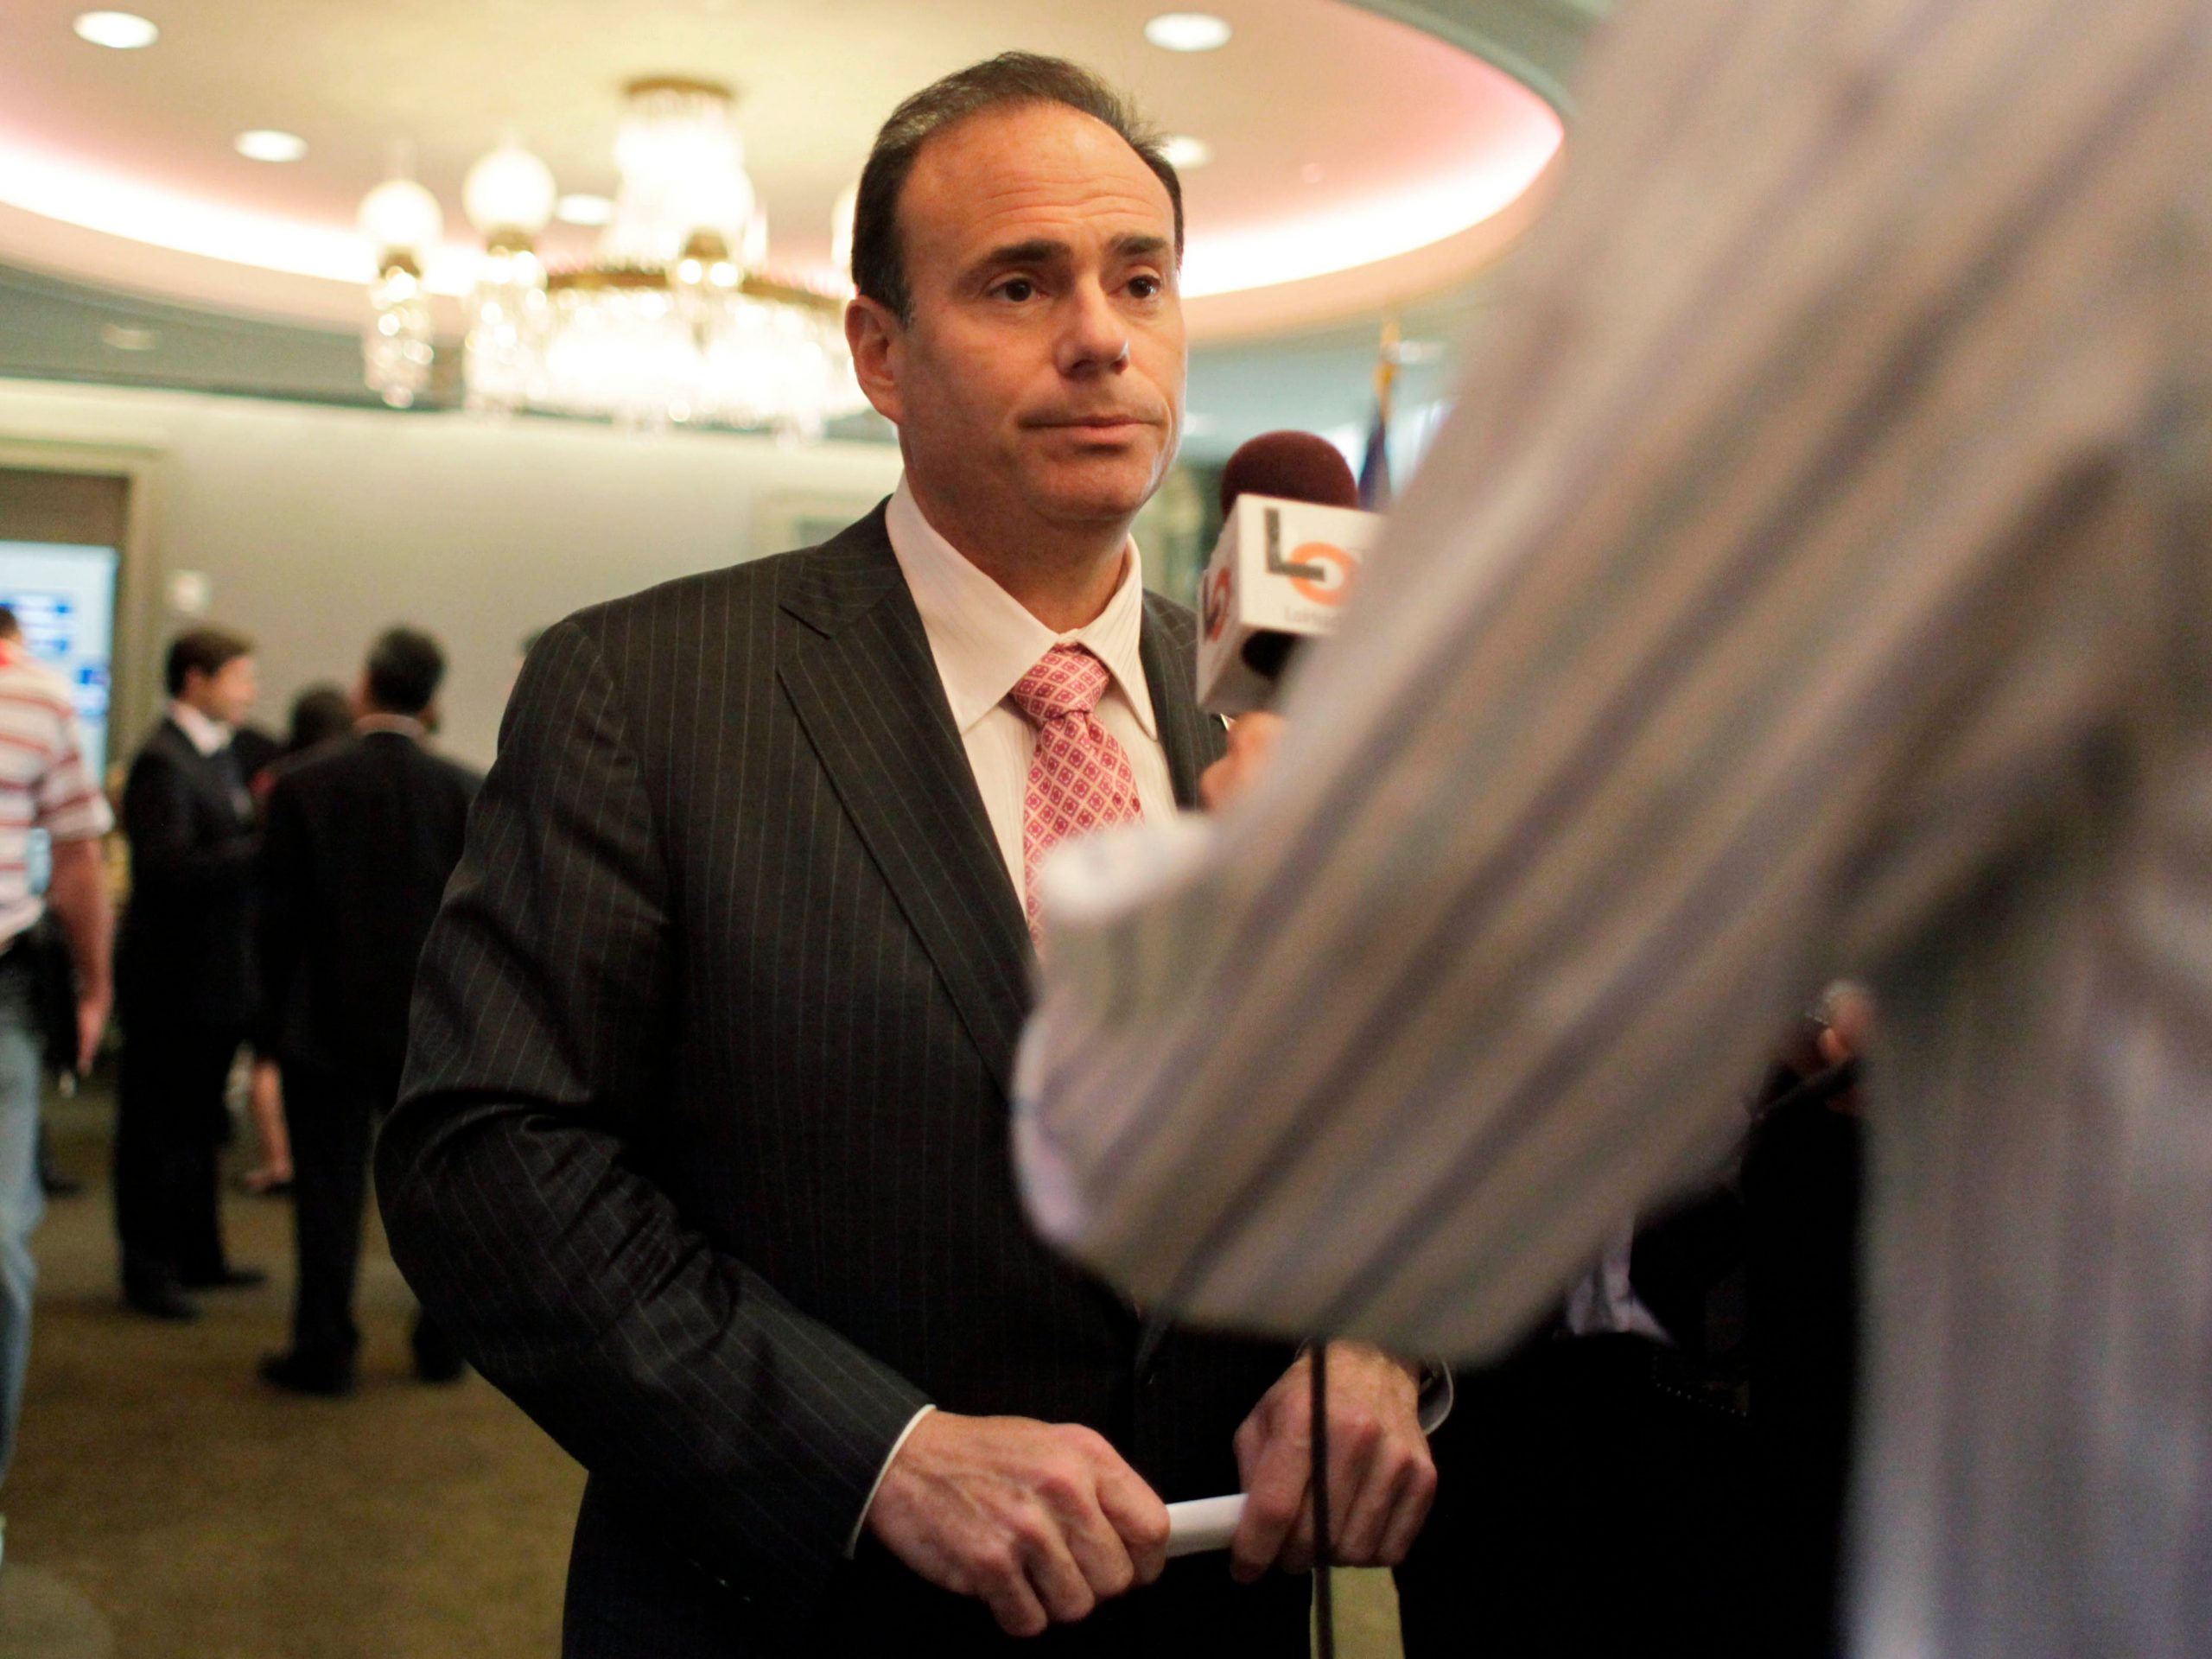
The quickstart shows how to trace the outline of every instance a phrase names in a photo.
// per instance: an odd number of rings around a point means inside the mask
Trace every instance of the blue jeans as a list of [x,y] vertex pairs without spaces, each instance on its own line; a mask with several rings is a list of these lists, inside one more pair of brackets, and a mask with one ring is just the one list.
[[3,1481],[11,1459],[29,1363],[35,1270],[29,1241],[44,1215],[45,1201],[38,1168],[37,1147],[41,1074],[41,1041],[31,1013],[29,974],[21,961],[0,960],[0,1481]]

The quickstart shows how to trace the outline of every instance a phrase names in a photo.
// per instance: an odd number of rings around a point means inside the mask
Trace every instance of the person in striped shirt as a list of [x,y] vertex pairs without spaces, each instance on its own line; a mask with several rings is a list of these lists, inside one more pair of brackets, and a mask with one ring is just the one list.
[[[0,1483],[11,1459],[28,1365],[35,1268],[29,1242],[45,1209],[37,1159],[42,1047],[26,935],[50,908],[76,968],[78,1014],[75,1052],[58,1058],[81,1070],[89,1066],[105,1023],[111,995],[110,961],[112,927],[99,842],[111,823],[109,808],[86,768],[75,715],[64,683],[30,657],[12,611],[0,606]],[[50,876],[43,899],[31,889],[30,854],[33,834],[43,833],[50,846]]]
[[1560,194],[1514,274],[1519,286],[1334,640],[1294,676],[1275,761],[1217,824],[1169,848],[1075,847],[1048,877],[1042,1000],[1026,1040],[1015,1136],[1033,1215],[1049,1236],[1149,1301],[1196,1317],[1469,1356],[1503,1342],[1596,1255],[1611,1225],[1700,1165],[1785,1016],[1839,973],[1872,988],[1864,1378],[1849,1615],[1858,1654],[2005,1659],[2212,1653],[2212,10],[2202,0],[1681,0],[1624,10],[1592,52]]

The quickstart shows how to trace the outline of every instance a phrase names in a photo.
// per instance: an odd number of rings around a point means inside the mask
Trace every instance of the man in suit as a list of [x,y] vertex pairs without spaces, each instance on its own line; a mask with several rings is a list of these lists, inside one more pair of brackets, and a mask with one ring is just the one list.
[[[1303,1652],[1307,1586],[1266,1568],[1306,1565],[1307,1368],[1282,1347],[1162,1330],[1033,1240],[1009,1184],[1006,1089],[1033,959],[1027,905],[1035,861],[1065,830],[1189,804],[1221,733],[1194,705],[1190,614],[1144,592],[1128,527],[1173,456],[1185,378],[1179,187],[1116,98],[1073,65],[1013,55],[947,77],[893,114],[862,175],[848,330],[863,388],[899,430],[907,476],[892,500],[824,545],[667,585],[556,625],[531,652],[419,982],[407,1082],[379,1147],[379,1186],[399,1263],[472,1358],[591,1471],[570,1568],[564,1652],[572,1656],[982,1650],[1051,1627],[1050,1652]],[[1419,1527],[1433,1487],[1411,1369],[1370,1349],[1332,1348],[1332,1484],[1340,1560],[1394,1560]],[[1254,1495],[1234,1555],[1163,1562],[1166,1501],[1239,1490]]]
[[[256,1033],[256,1096],[268,1103],[281,1098],[293,1160],[297,1278],[291,1348],[264,1359],[259,1374],[274,1387],[309,1395],[345,1395],[353,1387],[359,1338],[353,1311],[372,1126],[396,1100],[406,1049],[408,1006],[418,957],[461,849],[479,774],[423,747],[446,661],[437,641],[415,628],[393,627],[373,643],[353,697],[359,715],[352,734],[280,764],[268,794],[262,854],[259,939],[264,990]],[[413,1335],[416,1370],[423,1381],[453,1381],[461,1363],[433,1320],[418,1317]]]
[[258,694],[251,641],[226,628],[202,626],[177,636],[167,654],[168,711],[130,767],[121,814],[130,847],[131,889],[117,950],[118,1012],[124,1039],[115,1139],[114,1197],[124,1302],[150,1317],[181,1321],[197,1313],[184,1291],[257,1285],[264,1275],[228,1264],[219,1230],[217,1154],[228,1131],[226,1090],[232,1059],[245,1036],[255,993],[249,932],[257,833],[253,806],[230,738]]

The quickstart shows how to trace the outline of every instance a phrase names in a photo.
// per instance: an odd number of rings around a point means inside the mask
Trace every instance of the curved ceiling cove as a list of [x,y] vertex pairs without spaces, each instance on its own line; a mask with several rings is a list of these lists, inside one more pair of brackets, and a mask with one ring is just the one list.
[[[164,0],[152,45],[123,52],[91,45],[73,29],[79,5],[27,0],[0,20],[0,262],[197,304],[355,327],[374,255],[353,225],[361,196],[399,165],[432,190],[461,232],[461,180],[475,158],[513,138],[548,162],[564,196],[608,194],[622,83],[640,74],[679,72],[735,84],[747,166],[768,213],[772,269],[830,281],[833,206],[860,168],[876,125],[899,99],[931,77],[1009,47],[1058,54],[1090,64],[1133,92],[1150,118],[1209,153],[1185,177],[1192,330],[1201,335],[1340,315],[1468,276],[1511,238],[1562,137],[1553,105],[1495,63],[1414,26],[1420,7],[1394,0],[1211,0],[1230,30],[1218,50],[1167,52],[1144,36],[1161,0],[1098,0],[1079,10],[989,0],[935,7],[905,0],[850,0],[835,8],[760,8],[728,0],[632,0],[614,29],[601,0],[289,0],[282,8]],[[474,277],[476,249],[455,239],[428,261],[432,289],[458,295]],[[540,242],[550,264],[582,261],[594,232],[557,223]],[[241,134],[296,135],[297,157],[273,163],[239,151]],[[1573,5],[1587,0],[1422,0],[1430,7]]]

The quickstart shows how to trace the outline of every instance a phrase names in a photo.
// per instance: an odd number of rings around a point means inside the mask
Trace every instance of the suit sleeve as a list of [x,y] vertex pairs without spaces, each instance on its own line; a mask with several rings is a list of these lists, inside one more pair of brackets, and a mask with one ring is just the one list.
[[134,762],[126,783],[123,807],[124,825],[131,848],[133,880],[137,891],[146,895],[214,895],[245,888],[252,878],[257,852],[255,838],[240,836],[212,846],[198,844],[193,835],[191,785],[171,760],[156,750],[149,750]]
[[668,874],[618,691],[588,634],[563,623],[531,654],[417,978],[407,1080],[379,1144],[377,1185],[394,1253],[408,1280],[474,1363],[599,1478],[622,1489],[714,1574],[772,1603],[810,1599],[840,1559],[887,1457],[925,1398],[912,1385],[791,1306],[756,1274],[711,1247],[625,1154],[626,1146],[665,1098],[675,1046]]
[[300,959],[299,919],[305,913],[309,869],[309,836],[296,787],[287,787],[280,779],[267,797],[258,875],[257,938],[260,983],[251,1035],[257,1053],[266,1058],[278,1056],[286,1022],[285,1000],[296,984]]

